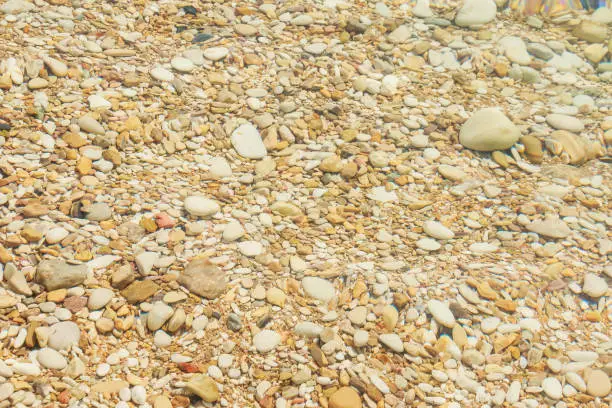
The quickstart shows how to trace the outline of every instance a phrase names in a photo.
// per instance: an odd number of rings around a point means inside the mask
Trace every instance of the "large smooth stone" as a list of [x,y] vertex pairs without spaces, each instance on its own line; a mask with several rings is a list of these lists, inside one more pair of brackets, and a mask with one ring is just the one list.
[[491,21],[496,17],[497,7],[493,0],[466,0],[458,12],[455,18],[455,24],[461,27],[466,27],[485,24]]
[[462,145],[472,150],[485,151],[506,150],[516,143],[521,135],[520,131],[501,111],[496,108],[485,108],[477,112],[469,119],[464,123],[460,131],[459,140]]
[[243,157],[251,159],[259,159],[264,158],[267,154],[267,150],[263,142],[259,132],[252,124],[248,123],[240,126],[233,131],[231,137],[231,143],[238,154]]
[[226,287],[225,272],[216,266],[208,263],[205,259],[195,259],[190,262],[179,276],[177,280],[180,284],[184,286],[191,292],[208,299],[215,299],[224,292]]

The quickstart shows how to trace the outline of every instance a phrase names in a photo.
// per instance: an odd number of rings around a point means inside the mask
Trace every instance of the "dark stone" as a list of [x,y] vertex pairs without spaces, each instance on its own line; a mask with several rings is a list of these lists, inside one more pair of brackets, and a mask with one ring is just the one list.
[[239,316],[233,313],[228,314],[227,322],[227,326],[233,331],[237,332],[241,330],[242,328],[242,323]]
[[185,14],[189,14],[195,16],[197,15],[197,10],[195,7],[191,6],[184,6],[182,8]]
[[195,35],[192,41],[192,43],[199,43],[207,41],[213,37],[211,34],[203,33],[199,33]]
[[346,29],[347,32],[352,33],[362,34],[367,30],[368,26],[360,22],[358,19],[353,18],[348,20],[347,24]]
[[9,124],[5,123],[0,123],[0,131],[2,131],[7,130],[7,131],[11,129],[11,126]]
[[269,315],[265,315],[257,322],[257,326],[260,328],[264,328],[266,325],[272,321],[272,317]]

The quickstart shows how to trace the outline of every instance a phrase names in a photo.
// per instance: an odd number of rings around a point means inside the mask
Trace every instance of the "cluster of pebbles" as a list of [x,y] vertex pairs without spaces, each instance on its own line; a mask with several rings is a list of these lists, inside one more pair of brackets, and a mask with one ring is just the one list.
[[437,407],[603,407],[612,404],[611,259],[612,9],[547,16],[514,16],[501,1],[419,2],[334,0],[273,2],[173,1],[0,0],[0,408],[43,408],[316,407],[330,408]]

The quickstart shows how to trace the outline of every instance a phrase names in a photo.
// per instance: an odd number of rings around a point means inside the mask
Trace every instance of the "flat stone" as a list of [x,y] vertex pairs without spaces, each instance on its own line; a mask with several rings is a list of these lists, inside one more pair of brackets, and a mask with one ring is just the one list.
[[417,0],[417,1],[415,5],[412,9],[412,14],[417,17],[422,18],[429,18],[434,16],[434,14],[430,8],[429,0]]
[[512,62],[521,65],[529,65],[532,59],[528,52],[527,47],[525,43],[520,37],[512,36],[506,36],[499,41],[500,46],[504,49],[506,57]]
[[387,40],[392,43],[402,43],[407,41],[412,36],[412,31],[410,27],[406,25],[400,25],[387,36]]
[[486,334],[490,334],[494,332],[497,328],[501,322],[501,320],[497,317],[487,317],[481,321],[481,328],[482,332]]
[[58,77],[62,77],[66,76],[68,72],[68,68],[66,64],[61,61],[57,59],[46,56],[42,58],[47,67],[48,67],[52,74]]
[[89,297],[87,305],[89,310],[97,310],[102,308],[108,304],[112,298],[114,294],[112,290],[105,288],[97,288],[92,291]]
[[593,351],[577,350],[572,350],[567,353],[569,358],[573,361],[580,362],[593,362],[599,359],[599,353]]
[[546,377],[542,382],[542,389],[545,394],[550,398],[555,400],[559,400],[563,397],[562,386],[558,379],[554,377]]
[[41,349],[37,353],[37,359],[40,364],[44,367],[48,369],[57,370],[63,370],[67,366],[67,362],[64,356],[57,351],[51,348],[46,347]]
[[584,124],[578,119],[572,116],[560,114],[551,114],[546,117],[546,121],[552,128],[560,130],[564,130],[575,133],[581,133],[584,129]]
[[400,353],[404,352],[404,347],[401,338],[397,334],[393,333],[387,333],[379,335],[379,340],[382,344],[386,346],[395,352]]
[[586,382],[583,379],[578,373],[574,372],[567,372],[565,375],[566,381],[571,385],[577,390],[580,392],[585,392],[587,388]]
[[13,263],[7,263],[4,269],[4,278],[11,290],[19,294],[27,296],[31,296],[33,292],[30,288],[24,274],[22,270],[18,269]]
[[466,27],[485,24],[495,19],[497,7],[493,0],[466,0],[457,13],[454,20],[455,24],[461,27]]
[[601,62],[609,51],[608,47],[602,44],[596,43],[592,44],[585,48],[584,53],[585,58],[592,63],[597,64]]
[[80,329],[74,322],[68,321],[56,323],[50,327],[50,332],[48,340],[48,347],[58,351],[61,350],[68,350],[73,346],[78,345],[80,338]]
[[91,110],[96,110],[100,109],[103,110],[110,109],[112,106],[111,102],[107,100],[104,96],[97,94],[93,94],[95,95],[90,95],[87,99]]
[[603,296],[607,293],[608,289],[608,285],[605,279],[593,273],[587,273],[585,276],[582,289],[585,294],[591,297],[596,298]]
[[590,19],[592,21],[596,23],[603,24],[608,24],[612,23],[612,8],[608,7],[599,7],[591,14]]
[[258,352],[262,353],[266,353],[273,350],[280,344],[281,340],[281,336],[277,332],[270,330],[262,330],[253,337],[253,344]]
[[363,330],[356,330],[353,337],[353,342],[355,347],[363,347],[367,345],[369,340],[369,334],[367,331]]
[[214,61],[218,61],[223,59],[229,54],[229,50],[227,48],[223,47],[212,47],[205,49],[203,52],[204,57],[209,60]]
[[329,408],[362,408],[362,402],[359,393],[350,387],[342,387],[334,392],[331,396],[329,400]]
[[38,265],[35,279],[49,291],[63,288],[67,288],[79,285],[84,282],[87,276],[87,267],[85,264],[77,265],[71,265],[59,260],[43,260]]
[[310,54],[316,55],[320,55],[326,50],[327,46],[327,44],[323,43],[311,43],[313,44],[308,44],[304,47],[304,51],[305,51]]
[[79,126],[82,131],[101,135],[105,135],[105,129],[97,120],[92,117],[88,115],[84,115],[79,118],[78,123]]
[[527,225],[527,230],[531,231],[548,238],[564,238],[570,235],[571,231],[565,222],[557,218],[549,217],[543,220],[538,220],[534,221]]
[[204,402],[211,403],[218,401],[220,398],[220,393],[216,383],[213,379],[203,374],[198,374],[191,378],[189,382],[185,385],[185,389],[195,394],[201,398]]
[[202,196],[189,196],[185,198],[184,205],[186,211],[191,215],[198,217],[208,217],[214,215],[219,212],[221,208],[219,204],[215,201]]
[[129,387],[129,383],[125,381],[121,380],[113,380],[109,381],[105,381],[97,382],[91,387],[90,392],[92,394],[104,393],[113,394],[117,393],[121,390]]
[[586,390],[588,394],[594,397],[605,397],[610,393],[612,388],[610,379],[609,375],[605,372],[601,370],[593,370],[588,377],[586,386]]
[[243,255],[249,257],[254,257],[259,255],[263,253],[264,249],[261,243],[257,241],[244,241],[237,244],[239,252]]
[[324,328],[316,323],[308,322],[300,322],[295,326],[294,330],[295,334],[299,336],[303,336],[309,338],[317,338],[322,332]]
[[256,35],[258,32],[258,28],[248,24],[236,24],[234,27],[235,31],[239,34],[247,37]]
[[155,252],[144,251],[135,256],[134,260],[138,269],[141,275],[148,275],[159,258],[159,254]]
[[86,215],[86,218],[91,221],[104,221],[110,219],[112,216],[112,210],[108,204],[101,202],[97,202],[90,206]]
[[426,234],[433,238],[444,240],[448,240],[454,238],[454,233],[449,229],[442,224],[436,221],[430,220],[423,223],[423,229]]
[[121,291],[122,297],[123,295],[130,304],[143,302],[155,294],[160,288],[154,281],[148,279],[146,280],[142,280],[136,281],[131,284]]
[[228,242],[234,241],[242,237],[246,232],[240,223],[234,221],[227,224],[223,231],[223,239]]
[[174,312],[172,307],[162,302],[156,302],[151,311],[147,315],[147,326],[151,331],[155,331],[161,328],[166,321],[171,317]]
[[428,310],[437,322],[442,325],[449,328],[453,328],[455,326],[456,322],[452,312],[445,304],[437,300],[433,299],[427,303]]
[[323,302],[329,302],[335,295],[335,289],[332,283],[324,279],[317,277],[305,277],[302,281],[302,287],[306,295],[312,298],[314,298]]
[[347,316],[351,322],[353,324],[357,326],[362,326],[365,324],[367,316],[367,308],[364,306],[358,306],[349,311],[347,315]]
[[194,259],[188,264],[178,277],[177,281],[191,292],[208,299],[215,299],[225,292],[226,285],[225,272],[216,266],[209,263],[204,259]]
[[602,24],[592,21],[586,20],[582,20],[580,24],[577,25],[573,31],[574,36],[575,36],[582,40],[593,43],[599,43],[605,41],[608,37],[608,30],[606,25]]
[[438,172],[445,178],[452,181],[462,181],[467,178],[467,174],[457,167],[449,165],[443,164],[438,166]]
[[298,26],[307,26],[313,24],[314,20],[312,16],[308,14],[299,14],[291,20],[291,24]]
[[240,126],[233,131],[231,135],[231,143],[238,154],[243,157],[251,159],[259,159],[264,158],[267,154],[267,150],[262,140],[258,130],[251,124],[247,123]]
[[441,244],[435,240],[430,238],[421,238],[423,239],[419,239],[416,243],[416,246],[421,249],[427,251],[436,251],[440,249],[441,248]]
[[154,68],[150,71],[151,78],[152,77],[157,80],[160,81],[170,82],[174,80],[174,74],[170,71],[164,68],[158,67]]
[[210,168],[209,170],[212,175],[219,178],[230,177],[232,174],[232,170],[230,165],[226,159],[222,157],[216,157],[210,160]]
[[171,61],[171,66],[177,71],[185,73],[189,73],[195,69],[195,66],[193,62],[187,58],[181,57],[174,57]]
[[554,53],[547,45],[539,43],[531,43],[527,45],[527,51],[531,54],[543,60],[547,61],[554,57]]
[[585,139],[570,132],[565,130],[558,130],[551,133],[551,138],[561,144],[564,152],[568,154],[570,162],[570,164],[582,164],[587,158],[587,152],[588,146]]

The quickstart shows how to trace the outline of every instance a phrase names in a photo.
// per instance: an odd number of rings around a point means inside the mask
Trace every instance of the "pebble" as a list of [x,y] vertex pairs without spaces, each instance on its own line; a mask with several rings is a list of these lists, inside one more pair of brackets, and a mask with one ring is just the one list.
[[329,408],[358,408],[362,406],[362,402],[359,395],[353,388],[349,387],[341,387],[332,394],[329,400]]
[[563,394],[562,390],[562,386],[558,379],[554,377],[546,377],[542,382],[542,389],[545,394],[550,398],[554,400],[558,400],[562,398]]
[[112,290],[105,288],[97,288],[92,291],[89,297],[87,306],[89,310],[97,310],[102,308],[108,304],[112,299],[114,294]]
[[64,356],[57,351],[51,348],[46,347],[41,349],[37,352],[37,359],[40,364],[45,368],[55,370],[63,370],[67,366],[67,362]]
[[445,178],[452,181],[462,181],[467,178],[467,174],[459,168],[451,165],[441,164],[443,165],[438,166],[438,172]]
[[105,130],[103,126],[95,119],[89,115],[84,115],[79,118],[78,124],[81,130],[82,131],[101,135],[105,135]]
[[591,297],[596,298],[603,296],[607,293],[608,289],[608,285],[605,279],[595,274],[591,273],[587,273],[584,278],[582,290],[585,294]]
[[593,370],[588,377],[586,383],[586,392],[590,395],[594,397],[604,397],[611,393],[612,387],[609,375],[601,370]]
[[520,131],[501,111],[496,108],[485,108],[477,112],[462,125],[459,138],[462,145],[470,149],[481,151],[505,150],[513,146],[518,140],[520,136]]
[[555,129],[564,130],[571,132],[578,133],[582,132],[584,129],[584,124],[578,119],[574,117],[566,115],[558,114],[551,114],[546,117],[546,121],[549,125]]
[[162,302],[156,302],[150,312],[148,313],[146,321],[147,322],[147,326],[151,331],[155,331],[161,328],[166,321],[171,317],[174,311],[170,306]]
[[220,397],[220,393],[216,383],[214,380],[207,376],[202,374],[199,374],[191,378],[185,387],[189,391],[199,396],[204,402],[212,403],[218,401]]
[[280,344],[281,340],[281,336],[277,332],[270,330],[262,330],[253,337],[253,344],[257,351],[261,353],[266,353],[273,350]]
[[527,225],[527,229],[540,235],[551,238],[564,238],[570,235],[571,231],[570,229],[564,221],[557,218],[552,217],[548,217],[543,220],[538,220],[534,221]]
[[180,284],[184,286],[191,292],[208,299],[214,299],[220,296],[226,290],[226,283],[225,272],[216,266],[209,264],[206,259],[195,259],[190,262],[179,276],[177,280]]
[[423,250],[430,251],[435,251],[440,249],[442,245],[436,241],[430,238],[422,238],[416,242],[417,247]]
[[48,290],[53,290],[71,287],[81,284],[85,279],[87,275],[87,268],[84,264],[78,265],[70,265],[60,260],[43,260],[38,264],[36,275],[37,281]]
[[186,211],[191,215],[198,217],[208,217],[214,215],[220,211],[221,209],[220,205],[214,200],[201,196],[189,196],[185,198],[184,205]]
[[458,11],[455,17],[455,24],[461,27],[466,27],[480,25],[490,22],[496,17],[497,7],[493,0],[466,0]]
[[400,353],[404,351],[403,343],[401,339],[397,334],[393,333],[388,333],[379,335],[379,341],[386,346],[395,352]]
[[252,125],[247,123],[240,126],[233,131],[231,135],[231,143],[238,154],[243,157],[251,159],[263,159],[267,154],[267,150],[261,138],[259,131]]
[[219,61],[223,59],[229,54],[229,50],[227,48],[223,47],[212,47],[205,49],[203,52],[203,56],[207,59],[213,61]]
[[194,63],[190,60],[186,58],[182,57],[176,57],[171,60],[171,66],[177,71],[185,73],[192,72],[195,67]]
[[454,233],[449,229],[437,221],[430,220],[423,223],[423,229],[426,234],[433,238],[444,240],[448,240],[454,238]]
[[323,302],[327,302],[332,299],[335,295],[335,290],[331,282],[321,278],[315,277],[305,277],[302,281],[302,286],[306,295],[312,298],[319,300]]
[[455,326],[456,322],[452,312],[445,304],[437,300],[433,299],[427,303],[428,312],[429,311],[437,322],[442,325],[446,327],[451,328]]
[[150,71],[150,73],[151,77],[159,81],[161,81],[170,82],[174,80],[174,74],[170,71],[164,68],[158,67],[154,68]]

